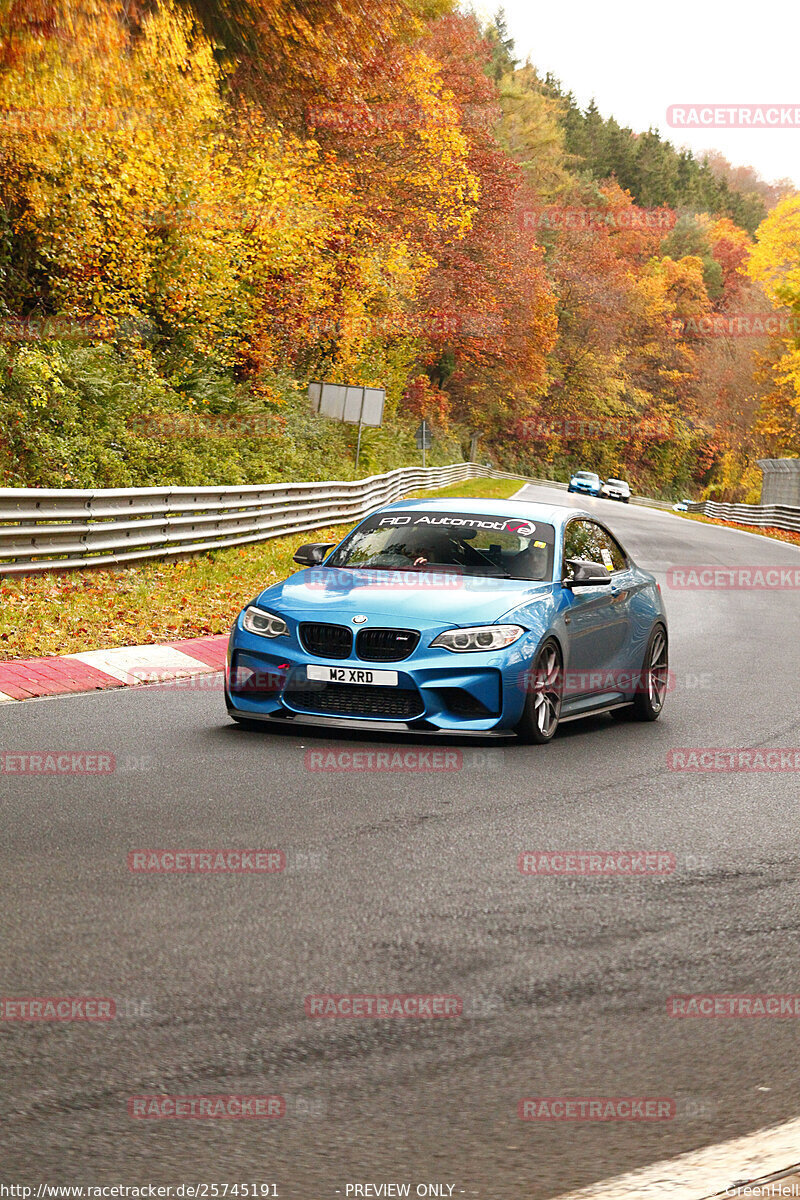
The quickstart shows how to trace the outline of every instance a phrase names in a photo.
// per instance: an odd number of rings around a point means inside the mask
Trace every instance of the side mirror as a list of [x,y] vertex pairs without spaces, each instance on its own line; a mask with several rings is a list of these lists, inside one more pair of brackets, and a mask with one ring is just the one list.
[[293,557],[293,561],[302,566],[312,567],[320,564],[324,559],[336,543],[313,543],[304,545],[298,548]]
[[577,559],[571,559],[566,561],[573,571],[572,578],[564,580],[563,587],[571,589],[584,586],[600,586],[609,585],[611,581],[610,573],[605,566],[599,563]]

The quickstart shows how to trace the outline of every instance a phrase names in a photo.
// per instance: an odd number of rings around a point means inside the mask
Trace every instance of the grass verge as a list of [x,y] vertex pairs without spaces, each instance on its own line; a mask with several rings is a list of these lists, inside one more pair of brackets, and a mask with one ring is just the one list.
[[[3,579],[0,583],[0,661],[168,641],[227,632],[237,612],[263,588],[289,575],[295,568],[291,558],[298,546],[310,541],[339,541],[352,526],[341,525],[247,546],[221,550],[190,560],[149,562],[117,570],[94,569]],[[507,498],[520,488],[520,481],[481,479],[412,494],[420,498],[458,496]]]
[[443,488],[416,491],[409,494],[409,498],[475,497],[499,499],[505,499],[510,497],[524,485],[522,480],[487,479],[474,479],[465,482],[449,485]]

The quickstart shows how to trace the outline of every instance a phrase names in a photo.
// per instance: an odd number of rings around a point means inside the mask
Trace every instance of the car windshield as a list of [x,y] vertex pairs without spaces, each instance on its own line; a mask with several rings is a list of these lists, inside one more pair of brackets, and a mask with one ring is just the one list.
[[611,478],[606,480],[606,484],[617,487],[626,487],[627,485],[624,481],[617,479]]
[[592,481],[596,480],[598,477],[596,474],[588,472],[582,471],[576,472],[576,478]]
[[326,562],[325,567],[385,570],[443,570],[465,575],[542,581],[552,579],[555,533],[552,525],[517,518],[466,513],[415,510],[411,512],[383,512],[369,518],[350,534]]

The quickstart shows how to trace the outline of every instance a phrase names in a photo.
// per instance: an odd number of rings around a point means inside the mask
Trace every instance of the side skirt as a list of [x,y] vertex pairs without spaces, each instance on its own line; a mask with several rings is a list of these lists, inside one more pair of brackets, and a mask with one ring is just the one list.
[[560,717],[559,721],[559,725],[572,721],[588,718],[607,713],[617,709],[632,707],[632,701],[615,702],[603,704],[597,707],[587,708],[575,713],[569,713]]

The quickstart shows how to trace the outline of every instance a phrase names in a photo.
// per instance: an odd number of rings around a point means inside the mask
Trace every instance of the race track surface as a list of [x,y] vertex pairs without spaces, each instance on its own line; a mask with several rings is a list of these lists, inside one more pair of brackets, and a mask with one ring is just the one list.
[[[661,581],[670,618],[674,685],[660,722],[616,725],[607,717],[567,725],[547,748],[494,740],[402,739],[405,747],[462,749],[463,768],[446,772],[319,772],[306,769],[307,749],[391,749],[398,742],[385,734],[287,726],[247,732],[227,720],[221,691],[146,687],[4,705],[0,713],[3,752],[107,750],[118,766],[107,776],[2,776],[2,995],[115,997],[119,1015],[112,1023],[2,1022],[2,1179],[67,1183],[274,1182],[285,1199],[325,1200],[360,1182],[454,1184],[453,1194],[495,1200],[542,1198],[799,1115],[796,1019],[669,1019],[666,998],[675,993],[800,992],[797,861],[799,774],[788,772],[680,773],[666,767],[672,747],[798,747],[798,590],[676,590],[664,586],[669,567],[694,564],[800,566],[800,551],[781,543],[647,509],[579,498],[604,517],[636,559]],[[531,878],[516,869],[519,853],[534,850],[654,850],[675,853],[677,869],[665,878]],[[274,1092],[286,1098],[286,1117],[273,1121],[132,1120],[125,1107],[130,1095]],[[676,1100],[676,1118],[660,1123],[521,1123],[516,1105],[523,1096],[660,1096]],[[314,1020],[304,1014],[304,996],[323,993],[450,993],[463,999],[464,1016],[439,1020]],[[161,848],[280,848],[288,858],[285,872],[265,875],[143,875],[127,869],[130,850]],[[530,487],[521,498],[554,499],[553,490]]]

